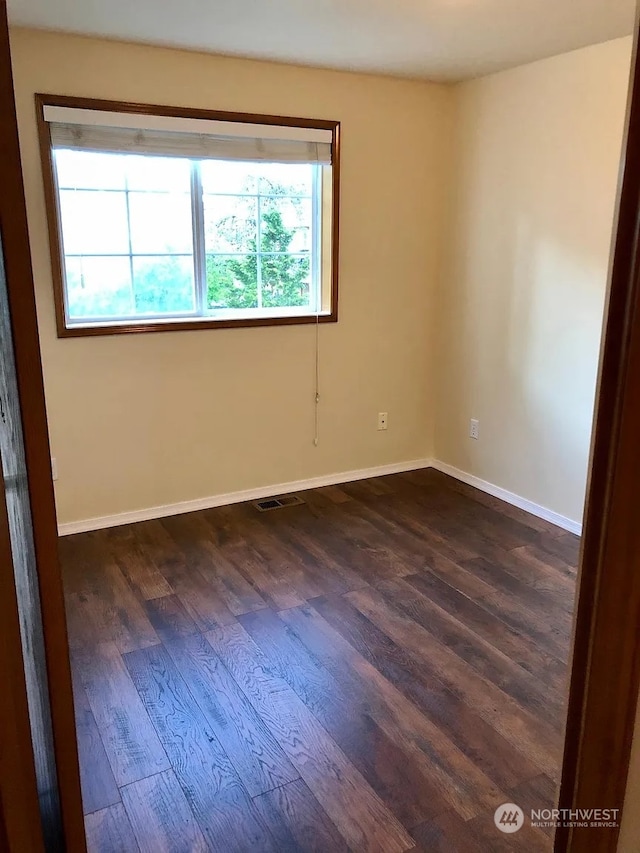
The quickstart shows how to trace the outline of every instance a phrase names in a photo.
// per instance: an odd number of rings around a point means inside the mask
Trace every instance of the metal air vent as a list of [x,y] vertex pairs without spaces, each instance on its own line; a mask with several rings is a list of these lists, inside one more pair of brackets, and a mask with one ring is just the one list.
[[261,512],[273,510],[291,506],[300,505],[306,503],[303,499],[294,495],[286,496],[263,499],[263,500],[253,502],[254,507]]

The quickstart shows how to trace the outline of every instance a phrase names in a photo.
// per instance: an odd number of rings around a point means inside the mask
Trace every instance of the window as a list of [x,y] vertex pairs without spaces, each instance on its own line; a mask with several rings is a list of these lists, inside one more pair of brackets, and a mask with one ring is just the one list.
[[220,113],[181,111],[97,101],[77,101],[64,97],[38,96],[58,324],[59,336],[226,326],[326,321],[337,320],[337,123]]

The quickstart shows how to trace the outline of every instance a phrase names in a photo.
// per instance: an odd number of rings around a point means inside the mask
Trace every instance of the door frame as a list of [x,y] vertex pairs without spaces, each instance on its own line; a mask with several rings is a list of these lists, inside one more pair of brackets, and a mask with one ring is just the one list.
[[[638,53],[639,15],[637,11],[623,154],[606,312],[583,539],[581,553],[565,745],[559,801],[559,809],[596,808],[619,808],[623,812],[640,681],[640,521],[638,499],[640,495],[640,260],[640,63]],[[555,853],[616,853],[620,831],[562,827],[556,831]]]
[[[583,537],[563,768],[559,808],[623,808],[640,679],[640,646],[637,635],[640,622],[640,524],[634,500],[640,493],[640,381],[640,221],[640,67],[637,51],[637,20],[622,171],[600,375],[585,526]],[[42,609],[59,788],[67,850],[86,851],[82,811],[70,666],[62,585],[57,553],[57,529],[35,304],[12,83],[5,0],[0,1],[0,114],[3,118],[0,139],[0,228],[3,240],[25,444]],[[9,596],[1,595],[0,610],[11,666],[8,686],[16,702],[0,715],[0,725],[11,724],[22,733],[15,744],[21,749],[26,795],[18,817],[38,824],[32,763],[25,748],[26,704],[23,673],[16,664],[17,614]],[[555,853],[616,853],[619,831],[559,828],[555,840]],[[21,853],[39,852],[37,837],[29,846],[10,847]],[[0,557],[4,541],[0,515]],[[4,798],[7,785],[1,784],[0,795]]]
[[[27,477],[41,605],[55,756],[64,834],[67,849],[73,853],[86,851],[69,653],[61,573],[58,557],[57,525],[34,290],[13,85],[7,17],[6,0],[0,0],[0,187],[0,232],[2,240],[27,470]],[[16,648],[11,612],[7,612],[8,622],[4,621],[5,601],[0,608],[3,632],[7,633],[14,654]],[[17,704],[13,711],[15,726],[24,729],[25,704]],[[32,811],[31,822],[40,824],[39,814],[31,802],[24,805]],[[21,688],[14,675],[10,687],[18,702]],[[38,847],[17,846],[11,850],[29,853]]]
[[3,674],[3,694],[0,703],[0,740],[3,745],[0,756],[0,851],[3,843],[12,851],[44,852],[42,825],[40,820],[35,768],[30,728],[18,609],[13,572],[13,564],[7,508],[4,498],[4,480],[0,464],[0,587],[0,623],[3,627],[0,637],[0,670]]

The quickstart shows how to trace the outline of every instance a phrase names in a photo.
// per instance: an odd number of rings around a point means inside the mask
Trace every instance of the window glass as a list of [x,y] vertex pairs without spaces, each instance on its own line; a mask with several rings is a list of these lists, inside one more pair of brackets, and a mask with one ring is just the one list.
[[182,156],[100,152],[59,147],[53,151],[63,261],[65,311],[69,325],[160,318],[213,318],[269,315],[314,312],[321,301],[322,216],[323,202],[318,194],[331,185],[322,176],[323,166],[313,164],[203,160]]
[[192,256],[133,256],[132,261],[132,270],[135,312],[141,314],[177,314],[193,312],[195,308],[194,275]]
[[258,261],[257,254],[249,255],[232,256],[224,255],[208,255],[206,262],[207,290],[207,308],[211,310],[222,309],[255,309],[259,307],[258,292]]
[[128,192],[129,216],[129,228],[132,254],[193,254],[193,243],[191,203],[190,194],[183,192]]
[[191,191],[191,163],[183,159],[63,150],[56,151],[55,161],[57,170],[65,267],[67,312],[70,320],[133,318],[139,315],[170,315],[194,312],[196,306]]
[[101,317],[112,319],[131,316],[134,312],[133,294],[131,284],[131,269],[128,257],[99,256],[83,257],[66,257],[67,307],[70,319],[82,319],[94,317]]
[[189,192],[191,167],[190,161],[186,158],[125,155],[115,155],[124,161],[128,189],[152,192]]
[[204,198],[205,248],[206,253],[241,253],[256,252],[257,242],[257,196],[220,195],[206,194]]
[[[228,308],[278,308],[313,307],[312,268],[314,166],[301,164],[227,164],[204,162],[202,168],[204,208],[207,287],[207,307],[213,311]],[[232,178],[226,177],[221,165],[233,165]]]
[[235,195],[245,193],[255,193],[257,189],[257,172],[260,165],[252,163],[208,160],[201,163],[202,186],[205,193],[219,193]]
[[62,189],[125,189],[125,158],[118,154],[91,152],[80,152],[72,150],[58,149],[54,151],[58,185]]
[[311,199],[292,197],[277,196],[265,198],[261,206],[261,251],[266,252],[307,252],[311,251],[312,229],[312,212]]
[[60,204],[64,249],[65,255],[89,255],[126,254],[129,250],[129,236],[126,195],[124,191],[84,190],[60,190]]

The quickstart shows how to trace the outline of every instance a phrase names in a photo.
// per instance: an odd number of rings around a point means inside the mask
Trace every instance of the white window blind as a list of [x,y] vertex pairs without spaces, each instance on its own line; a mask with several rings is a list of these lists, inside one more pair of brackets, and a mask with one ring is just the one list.
[[197,119],[61,107],[47,105],[44,109],[44,118],[49,123],[52,147],[116,153],[128,153],[204,159],[331,165],[332,132],[324,129]]

